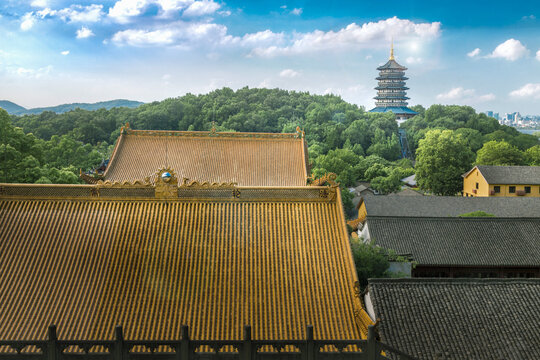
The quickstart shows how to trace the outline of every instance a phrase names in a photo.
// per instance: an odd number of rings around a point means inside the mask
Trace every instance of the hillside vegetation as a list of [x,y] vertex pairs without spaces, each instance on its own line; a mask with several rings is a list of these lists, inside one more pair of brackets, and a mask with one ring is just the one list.
[[[334,171],[343,186],[351,186],[361,180],[370,181],[374,187],[382,192],[391,192],[400,188],[399,179],[414,173],[411,160],[401,159],[397,125],[392,114],[373,114],[334,95],[321,95],[275,89],[253,89],[245,88],[234,91],[227,87],[204,95],[188,95],[142,105],[136,108],[118,108],[90,111],[79,109],[60,114],[46,111],[41,114],[9,117],[3,110],[0,114],[1,143],[0,148],[0,182],[76,182],[79,168],[87,170],[97,166],[104,159],[109,157],[122,125],[128,121],[133,129],[176,130],[210,130],[213,121],[219,131],[265,132],[294,132],[297,125],[305,130],[313,173],[317,176]],[[501,161],[512,164],[540,164],[540,147],[538,137],[519,133],[516,129],[501,125],[494,119],[475,112],[471,107],[434,105],[427,110],[420,106],[413,107],[420,114],[401,125],[407,130],[408,141],[413,154],[424,145],[428,154],[430,142],[423,141],[429,133],[435,131],[430,138],[444,137],[449,149],[460,149],[471,154],[459,157],[461,162],[456,168],[469,168],[478,160],[487,159],[494,164]],[[513,153],[500,159],[489,155],[494,143],[505,148],[509,147]],[[444,174],[456,182],[457,171]],[[440,152],[452,158],[452,152],[441,147]],[[444,191],[452,192],[454,188],[446,186]],[[432,190],[427,183],[425,190]]]

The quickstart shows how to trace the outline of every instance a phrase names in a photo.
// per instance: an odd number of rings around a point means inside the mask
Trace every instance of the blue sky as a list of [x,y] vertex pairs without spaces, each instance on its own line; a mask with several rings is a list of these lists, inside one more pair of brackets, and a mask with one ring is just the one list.
[[0,98],[13,101],[25,107],[49,106],[69,102],[91,102],[122,98],[144,101],[154,101],[189,93],[204,93],[225,86],[235,89],[246,86],[290,89],[321,94],[332,93],[369,109],[374,106],[376,67],[387,60],[391,38],[395,40],[396,61],[408,67],[410,104],[430,105],[435,103],[471,105],[480,111],[493,110],[501,113],[519,111],[523,114],[540,114],[540,3],[534,1],[284,1],[151,0],[0,0]]

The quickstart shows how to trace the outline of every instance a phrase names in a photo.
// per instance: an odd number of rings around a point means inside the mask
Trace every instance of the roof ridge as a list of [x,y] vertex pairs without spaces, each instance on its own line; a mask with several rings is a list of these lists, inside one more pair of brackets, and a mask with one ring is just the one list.
[[253,132],[229,132],[225,131],[221,132],[215,131],[191,131],[169,130],[143,130],[125,129],[125,135],[152,136],[174,136],[197,137],[207,137],[230,138],[272,138],[299,139],[303,138],[303,133],[296,132],[294,133],[275,133]]
[[535,220],[540,221],[540,218],[532,216],[530,217],[508,217],[486,216],[479,216],[475,217],[463,216],[432,217],[422,216],[394,216],[396,215],[388,216],[381,215],[371,216],[368,214],[366,219],[387,219],[391,218],[398,219],[416,219],[427,220],[446,221],[450,220],[461,221],[486,220],[497,221],[502,221],[531,220]]
[[408,283],[410,284],[419,283],[486,283],[484,284],[493,283],[536,283],[540,284],[540,278],[369,278],[368,280],[370,284],[373,283]]

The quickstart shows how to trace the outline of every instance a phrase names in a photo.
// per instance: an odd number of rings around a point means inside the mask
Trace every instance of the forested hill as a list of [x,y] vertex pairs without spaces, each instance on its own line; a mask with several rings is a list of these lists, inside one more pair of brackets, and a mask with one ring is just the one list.
[[[368,113],[362,108],[346,102],[334,95],[321,95],[275,89],[254,89],[244,88],[234,91],[226,87],[204,95],[187,95],[158,102],[144,104],[136,108],[117,108],[92,111],[78,109],[61,114],[46,112],[37,115],[11,116],[0,110],[0,182],[72,182],[77,180],[78,169],[90,169],[109,157],[122,125],[128,121],[133,129],[178,130],[210,130],[214,121],[218,131],[266,132],[294,132],[297,125],[305,130],[314,176],[334,171],[343,186],[351,186],[360,181],[370,181],[373,187],[385,193],[400,189],[399,179],[415,173],[410,160],[401,159],[397,124],[393,114]],[[516,129],[499,124],[496,120],[475,112],[471,107],[433,105],[427,110],[420,106],[412,107],[420,114],[401,125],[406,131],[413,155],[429,134],[435,134],[428,139],[435,145],[442,145],[442,139],[465,155],[453,173],[438,178],[450,178],[456,184],[444,191],[452,193],[462,180],[459,171],[465,172],[475,163],[518,165],[540,165],[540,147],[538,137],[519,133]],[[433,149],[453,158],[451,151]],[[441,138],[437,134],[443,130],[447,132]],[[424,153],[435,153],[428,148]],[[438,166],[443,170],[449,166]]]
[[64,104],[56,106],[27,109],[15,103],[5,100],[0,100],[0,107],[7,111],[11,115],[22,115],[39,114],[46,111],[54,112],[58,114],[67,112],[78,108],[91,111],[103,108],[107,110],[116,107],[121,107],[134,108],[143,104],[143,102],[120,99],[115,100],[93,103],[78,103]]

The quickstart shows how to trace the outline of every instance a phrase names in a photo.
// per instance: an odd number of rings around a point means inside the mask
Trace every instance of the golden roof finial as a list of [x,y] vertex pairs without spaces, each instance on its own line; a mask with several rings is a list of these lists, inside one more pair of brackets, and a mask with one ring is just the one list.
[[393,39],[392,37],[391,44],[391,48],[389,60],[395,60],[394,55],[393,43]]

